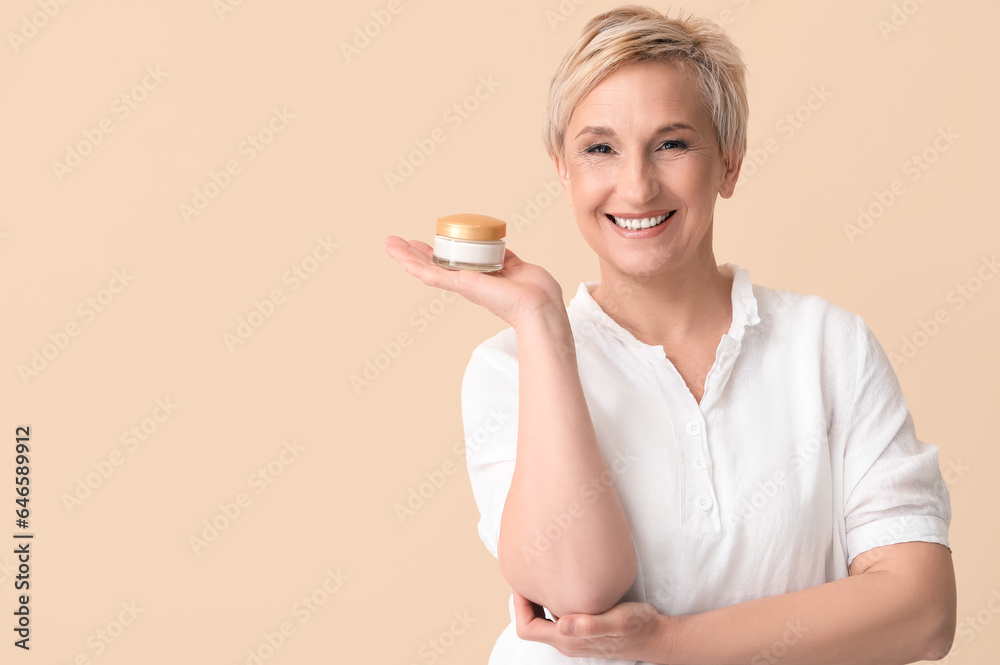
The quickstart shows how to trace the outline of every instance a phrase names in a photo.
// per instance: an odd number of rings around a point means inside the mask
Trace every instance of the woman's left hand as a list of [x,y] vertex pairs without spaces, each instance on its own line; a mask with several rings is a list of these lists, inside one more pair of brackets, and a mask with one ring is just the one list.
[[651,660],[651,655],[662,653],[666,645],[666,628],[669,618],[660,615],[654,607],[646,603],[634,602],[622,602],[603,614],[593,615],[576,613],[561,616],[556,623],[546,619],[541,607],[512,590],[516,622],[516,633],[521,639],[549,644],[565,655],[576,657],[599,657],[627,660]]

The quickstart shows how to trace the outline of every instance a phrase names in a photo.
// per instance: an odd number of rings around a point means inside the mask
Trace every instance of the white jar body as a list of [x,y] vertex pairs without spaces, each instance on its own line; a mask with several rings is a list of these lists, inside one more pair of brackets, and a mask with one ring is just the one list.
[[455,269],[466,269],[487,272],[502,270],[505,251],[505,240],[484,241],[457,239],[439,235],[435,235],[433,254],[434,262],[445,267]]

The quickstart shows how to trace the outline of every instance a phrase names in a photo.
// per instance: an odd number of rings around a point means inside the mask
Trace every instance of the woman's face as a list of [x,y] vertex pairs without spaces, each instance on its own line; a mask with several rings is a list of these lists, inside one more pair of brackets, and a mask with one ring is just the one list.
[[[643,278],[669,273],[677,273],[706,260],[712,260],[711,233],[716,196],[730,197],[733,193],[740,166],[726,170],[711,118],[701,105],[702,96],[697,84],[674,63],[652,62],[627,65],[606,77],[581,100],[572,113],[566,132],[564,158],[555,162],[583,237],[601,259],[602,277],[609,277],[607,271]],[[616,216],[626,226],[644,218],[649,228],[630,230],[613,221]]]

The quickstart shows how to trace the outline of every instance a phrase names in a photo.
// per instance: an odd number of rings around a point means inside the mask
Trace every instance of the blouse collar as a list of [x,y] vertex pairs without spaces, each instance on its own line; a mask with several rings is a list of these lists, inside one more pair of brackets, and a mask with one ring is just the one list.
[[[719,266],[721,272],[725,275],[733,278],[732,295],[732,322],[728,335],[738,342],[742,341],[746,328],[760,323],[757,301],[754,295],[748,270],[731,263],[724,263]],[[638,341],[630,332],[626,330],[604,311],[590,293],[599,285],[599,281],[581,282],[575,296],[570,302],[570,311],[576,310],[587,316],[594,323],[602,326],[616,336]]]

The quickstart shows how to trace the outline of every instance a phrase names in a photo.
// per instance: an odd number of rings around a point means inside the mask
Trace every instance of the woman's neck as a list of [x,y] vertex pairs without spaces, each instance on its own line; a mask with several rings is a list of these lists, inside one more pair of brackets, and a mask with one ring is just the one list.
[[602,281],[590,294],[608,315],[642,342],[650,345],[677,346],[693,338],[711,334],[715,343],[718,330],[728,330],[732,320],[732,290],[733,278],[722,273],[716,265],[714,255],[710,254],[707,260],[670,272],[647,277],[638,277],[622,273],[601,263]]

